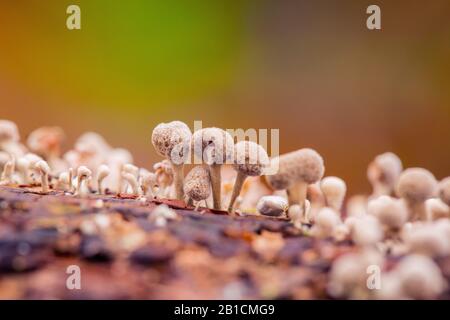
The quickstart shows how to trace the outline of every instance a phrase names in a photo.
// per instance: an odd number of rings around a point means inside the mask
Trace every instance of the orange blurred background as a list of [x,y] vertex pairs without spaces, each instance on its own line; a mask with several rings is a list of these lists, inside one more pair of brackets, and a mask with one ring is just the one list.
[[[366,177],[366,166],[376,154],[391,150],[401,156],[405,167],[420,166],[430,169],[438,179],[450,174],[450,4],[449,0],[418,1],[299,1],[158,1],[55,1],[19,0],[0,2],[0,118],[16,122],[24,139],[32,129],[46,125],[60,125],[67,133],[67,149],[81,133],[88,130],[100,132],[112,145],[129,148],[140,166],[148,167],[158,159],[150,143],[151,130],[160,121],[181,120],[193,127],[193,120],[202,120],[204,126],[217,126],[225,128],[280,128],[281,152],[302,147],[314,147],[325,157],[326,175],[338,175],[347,181],[350,193],[370,191]],[[81,7],[82,30],[69,31],[66,27],[66,9],[69,4],[77,4]],[[370,31],[366,28],[366,9],[371,3],[381,6],[382,30]]]

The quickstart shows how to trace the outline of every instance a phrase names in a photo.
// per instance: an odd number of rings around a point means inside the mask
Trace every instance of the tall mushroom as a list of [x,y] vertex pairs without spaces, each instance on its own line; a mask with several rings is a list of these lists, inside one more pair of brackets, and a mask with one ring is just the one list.
[[188,126],[184,123],[180,121],[174,121],[167,123],[161,123],[154,128],[151,140],[158,154],[165,157],[170,161],[173,168],[174,176],[174,183],[176,199],[182,200],[184,196],[183,188],[184,172],[184,164],[189,154],[190,141],[192,134]]
[[235,154],[233,167],[237,171],[237,175],[227,212],[232,212],[235,200],[239,195],[245,180],[249,176],[260,176],[263,174],[264,170],[269,164],[269,158],[265,149],[256,143],[251,141],[240,141],[235,145],[234,150]]
[[425,201],[435,195],[437,187],[437,182],[433,174],[427,170],[422,168],[407,168],[400,176],[397,183],[396,190],[397,195],[405,200],[408,204],[410,211],[410,220],[426,220],[427,217],[425,205]]
[[403,169],[402,162],[398,156],[391,152],[387,152],[377,156],[369,165],[367,171],[367,176],[373,188],[372,197],[376,197],[382,195],[390,195],[394,192],[395,185]]
[[277,168],[277,172],[275,174],[266,176],[266,180],[269,186],[275,190],[287,190],[289,203],[291,205],[298,204],[304,212],[305,201],[307,193],[307,186],[317,182],[322,178],[325,169],[323,159],[315,150],[308,148],[304,148],[302,149],[288,153],[272,159],[271,164],[272,168]]
[[202,166],[196,166],[190,170],[185,179],[184,188],[184,192],[189,198],[189,203],[193,201],[193,200],[197,202],[196,210],[198,208],[199,204],[203,199],[206,203],[206,199],[210,196],[211,192],[211,187],[209,171]]
[[222,206],[221,201],[221,166],[233,158],[234,142],[232,136],[227,132],[219,128],[212,127],[214,128],[204,128],[195,132],[192,137],[192,147],[196,156],[209,166],[213,197],[213,208],[220,211]]
[[47,162],[43,160],[39,160],[41,161],[36,162],[35,166],[36,170],[38,170],[40,174],[41,180],[41,185],[42,193],[47,193],[49,189],[49,185],[48,180],[50,172],[50,168]]

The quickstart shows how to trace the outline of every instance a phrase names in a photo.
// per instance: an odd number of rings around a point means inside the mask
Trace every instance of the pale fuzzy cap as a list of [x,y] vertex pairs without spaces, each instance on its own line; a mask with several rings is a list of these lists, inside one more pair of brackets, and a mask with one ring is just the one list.
[[405,198],[408,202],[418,203],[423,202],[427,199],[432,197],[435,195],[437,187],[437,182],[433,174],[427,170],[422,168],[408,168],[403,172],[398,180],[396,188],[396,192],[399,197]]
[[153,130],[151,140],[154,147],[158,154],[169,159],[174,162],[180,164],[184,162],[186,155],[188,157],[191,138],[192,134],[190,128],[184,123],[180,121],[173,121],[168,123],[159,123]]
[[315,218],[315,222],[314,226],[315,232],[318,236],[325,237],[333,236],[335,228],[339,226],[342,222],[338,213],[334,210],[330,208],[326,207],[320,210],[317,214]]
[[448,178],[444,178],[439,184],[439,196],[442,201],[449,206],[450,206],[450,177],[446,177]]
[[432,220],[434,220],[442,218],[450,218],[450,207],[446,204],[440,199],[436,198],[432,198],[425,201],[425,206],[427,211],[428,217]]
[[371,214],[377,218],[381,224],[389,228],[401,228],[408,220],[408,209],[404,201],[384,195],[369,201],[368,206],[368,213]]
[[99,154],[105,156],[111,149],[110,145],[106,141],[101,135],[95,132],[86,132],[79,137],[75,143],[74,149],[78,152],[85,154]]
[[261,197],[257,203],[256,207],[259,213],[263,215],[270,216],[279,216],[281,215],[289,209],[288,201],[284,198],[280,196],[270,195],[269,196],[265,196]]
[[300,181],[310,184],[317,182],[322,178],[325,169],[323,159],[314,149],[305,148],[285,154],[273,159],[271,166],[275,168],[278,167],[278,171],[277,174],[265,176],[268,183],[273,189],[280,190],[288,188]]
[[445,278],[443,277],[439,268],[432,259],[421,255],[409,255],[400,261],[399,265],[395,268],[395,272],[398,277],[401,284],[401,289],[407,297],[414,299],[436,299],[447,287]]
[[103,164],[99,166],[97,172],[97,179],[102,179],[109,175],[111,171],[109,167],[107,165]]
[[0,120],[0,143],[8,141],[9,142],[17,142],[21,139],[20,138],[19,132],[17,126],[14,122],[7,120]]
[[203,128],[193,133],[192,140],[192,147],[195,154],[198,158],[203,159],[204,162],[208,164],[224,164],[232,159],[234,154],[234,141],[232,136],[226,131],[219,128],[211,127],[213,128]]
[[27,144],[31,151],[35,152],[42,155],[46,155],[52,151],[59,151],[62,143],[65,137],[64,131],[59,127],[54,126],[52,127],[42,127],[37,129],[30,133],[27,139]]
[[350,232],[351,238],[356,245],[360,246],[364,246],[373,245],[382,240],[384,235],[383,231],[380,224],[376,218],[370,215],[367,215],[355,218],[354,217],[354,221],[350,224]]
[[47,162],[43,160],[39,160],[39,161],[35,163],[35,168],[42,172],[43,173],[49,175],[51,170]]
[[241,141],[236,144],[234,148],[235,154],[235,162],[234,166],[235,170],[243,173],[248,176],[258,176],[262,175],[264,170],[269,164],[269,158],[266,151],[263,147],[256,143],[251,141]]
[[352,298],[356,299],[367,298],[367,296],[359,296],[362,294],[367,295],[367,281],[368,275],[367,271],[369,266],[378,266],[381,270],[383,266],[383,258],[381,254],[376,251],[366,249],[360,252],[349,253],[339,257],[333,263],[329,275],[329,281],[327,287],[328,292],[334,297],[339,298]]
[[90,169],[89,169],[85,166],[79,166],[77,170],[77,176],[80,177],[91,177],[92,173]]
[[386,152],[375,157],[375,158],[371,163],[368,168],[367,175],[370,182],[375,183],[380,182],[387,185],[394,187],[397,180],[401,173],[403,168],[401,160],[398,156],[391,152]]
[[368,200],[366,196],[362,195],[354,195],[349,198],[346,204],[346,205],[347,216],[355,216],[355,217],[367,214],[367,210]]
[[427,255],[433,257],[441,257],[450,253],[450,245],[448,235],[443,227],[437,227],[437,224],[431,223],[417,223],[409,230],[403,233],[403,237],[404,241],[409,248],[411,252]]
[[322,191],[326,199],[328,206],[336,210],[340,210],[345,197],[346,192],[347,188],[345,182],[340,178],[332,176],[322,178],[320,185]]
[[202,166],[196,166],[190,170],[185,179],[184,184],[184,193],[188,195],[191,198],[196,201],[205,200],[210,196],[211,192],[210,180],[209,171]]

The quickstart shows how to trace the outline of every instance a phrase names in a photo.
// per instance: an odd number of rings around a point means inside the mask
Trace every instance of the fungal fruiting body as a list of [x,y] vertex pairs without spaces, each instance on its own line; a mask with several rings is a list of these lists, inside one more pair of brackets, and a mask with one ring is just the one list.
[[210,178],[208,170],[202,166],[196,166],[190,170],[185,179],[184,189],[184,193],[188,196],[190,200],[189,202],[196,201],[198,206],[199,202],[203,200],[205,201],[209,197],[211,193],[211,189]]
[[140,174],[140,182],[142,191],[144,196],[148,196],[153,197],[155,196],[156,176],[156,173],[150,172],[146,170],[142,170]]
[[42,160],[40,160],[35,164],[35,168],[40,172],[41,180],[41,185],[42,191],[43,193],[47,193],[49,189],[48,179],[50,172],[50,168],[46,161]]
[[394,190],[397,181],[403,169],[402,162],[398,156],[391,152],[387,152],[377,156],[368,166],[367,175],[369,181],[372,185],[373,189],[372,197],[376,197],[382,195],[391,195]]
[[337,227],[342,223],[340,217],[336,211],[330,208],[325,207],[320,210],[317,215],[315,219],[315,223],[313,227],[312,232],[315,236],[322,238],[331,237],[333,236]]
[[237,171],[237,175],[228,208],[228,212],[232,212],[234,203],[240,193],[245,180],[249,176],[261,176],[269,163],[269,157],[263,147],[251,141],[239,141],[234,148],[235,155],[233,168]]
[[[140,190],[138,182],[139,170],[139,168],[131,164],[126,164],[122,166],[121,176],[122,178],[126,183],[124,187],[121,186],[120,191],[124,190],[125,193],[131,192],[131,193],[136,195],[140,195]],[[128,190],[130,186],[131,190]]]
[[98,193],[100,194],[104,194],[105,192],[104,188],[103,187],[103,180],[110,174],[110,170],[108,166],[103,164],[101,165],[100,165],[97,171],[97,185]]
[[4,151],[16,158],[23,156],[25,152],[25,147],[19,143],[20,137],[18,129],[15,123],[11,121],[7,120],[0,120],[0,151]]
[[30,150],[41,156],[46,159],[47,162],[52,169],[54,171],[58,173],[65,169],[65,163],[60,159],[61,147],[62,142],[64,139],[65,135],[63,131],[60,127],[42,127],[37,129],[30,133],[27,140],[27,144]]
[[369,201],[368,206],[368,212],[377,218],[382,225],[388,230],[397,230],[401,229],[404,224],[408,221],[408,210],[404,202],[404,201],[384,195],[377,198]]
[[270,216],[280,216],[285,213],[289,208],[288,201],[284,198],[280,196],[268,195],[270,196],[265,196],[261,197],[257,203],[256,207],[259,213],[263,215]]
[[277,168],[277,172],[275,174],[266,176],[266,181],[271,188],[277,190],[287,190],[289,203],[291,205],[298,204],[303,211],[307,192],[307,186],[316,182],[322,178],[325,169],[322,157],[313,149],[305,148],[290,153],[284,154],[271,160],[271,168]]
[[196,157],[200,159],[209,166],[209,170],[212,188],[213,204],[213,209],[220,210],[222,206],[221,199],[221,166],[232,159],[234,152],[234,142],[232,136],[227,132],[218,128],[204,128],[195,132],[192,136],[192,148]]
[[3,168],[0,179],[0,185],[7,185],[12,183],[13,181],[13,177],[12,177],[15,170],[15,161],[13,160],[7,161]]
[[77,170],[77,180],[75,193],[76,195],[85,196],[87,192],[86,190],[88,189],[87,183],[88,179],[90,179],[92,175],[92,172],[85,166],[80,166]]
[[329,176],[331,177],[326,177],[321,180],[320,185],[322,192],[324,196],[326,205],[331,208],[338,212],[340,212],[345,197],[346,191],[346,186],[345,182],[341,179],[337,177],[333,177]]
[[450,206],[450,177],[448,177],[440,181],[438,188],[440,190],[438,191],[440,199],[448,206]]
[[167,158],[170,162],[172,166],[174,174],[174,183],[176,199],[182,200],[184,196],[183,189],[184,169],[184,164],[190,152],[190,143],[192,134],[188,126],[184,123],[180,121],[175,121],[167,123],[162,123],[156,126],[153,131],[151,140],[154,147],[158,154]]
[[440,199],[436,198],[432,198],[425,201],[425,206],[428,220],[435,220],[445,218],[450,218],[450,207]]
[[401,173],[396,186],[396,194],[407,202],[410,210],[410,220],[427,220],[426,214],[425,201],[435,195],[437,187],[437,182],[432,173],[425,169],[421,168],[410,168]]

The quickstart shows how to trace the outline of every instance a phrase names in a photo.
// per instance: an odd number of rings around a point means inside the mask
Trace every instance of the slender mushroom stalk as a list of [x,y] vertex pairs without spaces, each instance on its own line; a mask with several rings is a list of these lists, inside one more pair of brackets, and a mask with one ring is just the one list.
[[137,166],[130,164],[125,164],[122,166],[121,175],[122,179],[125,180],[126,184],[119,189],[124,191],[126,194],[128,191],[128,184],[131,187],[133,194],[135,190],[133,186],[134,185],[134,181],[130,182],[131,177],[130,179],[129,175],[127,180],[124,176],[124,173],[129,174],[135,178],[133,179],[137,182],[139,173],[139,169]]
[[103,164],[101,165],[100,165],[97,171],[97,183],[98,193],[102,195],[103,193],[104,195],[105,191],[102,184],[103,184],[103,180],[110,174],[110,170],[108,166]]
[[325,199],[326,206],[330,207],[339,213],[342,207],[346,192],[346,185],[344,181],[338,177],[334,177],[330,176],[331,177],[326,177],[321,181],[320,186]]
[[40,160],[35,164],[35,168],[40,172],[41,182],[41,188],[42,193],[47,193],[49,190],[49,186],[48,179],[50,172],[50,168],[46,161],[42,160]]
[[211,194],[211,189],[210,176],[208,170],[201,166],[196,166],[190,170],[185,179],[184,188],[184,192],[189,198],[188,204],[192,205],[195,200],[197,203],[195,209],[198,210],[199,205],[202,200],[206,200]]
[[149,196],[153,198],[155,195],[156,178],[156,174],[152,172],[143,172],[141,173],[140,182],[142,191],[144,196]]
[[433,174],[427,170],[422,168],[408,168],[400,176],[397,183],[396,190],[397,195],[405,200],[409,207],[411,220],[427,220],[427,214],[425,205],[425,201],[435,195],[437,188],[437,182]]
[[305,148],[292,152],[288,153],[272,159],[271,164],[272,168],[278,168],[278,171],[274,174],[265,176],[268,185],[275,190],[287,190],[289,204],[292,205],[298,204],[303,211],[305,211],[305,203],[307,192],[307,186],[317,182],[322,178],[325,169],[322,157],[313,149]]
[[69,169],[69,192],[71,193],[75,193],[76,189],[75,191],[74,181],[73,183],[74,175],[74,170],[71,166]]
[[189,154],[189,146],[192,134],[188,126],[184,123],[180,121],[175,121],[167,123],[162,123],[156,126],[153,131],[151,140],[154,147],[158,154],[167,158],[171,163],[174,175],[175,198],[182,201],[184,197],[183,187],[184,173],[184,164],[188,158]]
[[127,172],[122,172],[122,176],[123,178],[131,187],[133,195],[140,195],[140,191],[139,184],[136,177],[132,174]]
[[70,181],[71,182],[69,173],[67,172],[61,172],[59,175],[57,184],[57,188],[60,189],[65,192],[70,191],[71,185]]
[[14,159],[11,159],[4,165],[2,173],[0,179],[0,185],[8,185],[12,183],[13,181],[13,176],[15,169],[15,163]]
[[367,171],[367,176],[369,181],[373,186],[372,199],[382,195],[391,195],[395,188],[396,183],[403,169],[402,162],[398,156],[391,152],[387,152],[377,156],[369,165]]
[[237,171],[237,175],[232,194],[230,200],[228,208],[230,214],[233,210],[234,202],[240,193],[245,180],[249,176],[261,176],[264,170],[269,164],[269,157],[263,147],[251,141],[239,141],[234,148],[235,155],[233,168]]
[[77,181],[75,193],[77,195],[85,196],[85,193],[83,189],[83,182],[86,181],[91,178],[92,174],[91,170],[84,166],[80,166],[77,170]]
[[196,156],[209,166],[209,172],[211,181],[213,200],[213,208],[220,211],[222,207],[221,196],[221,166],[231,159],[234,153],[234,142],[232,136],[227,132],[219,128],[205,128],[195,132],[192,136],[192,147]]

